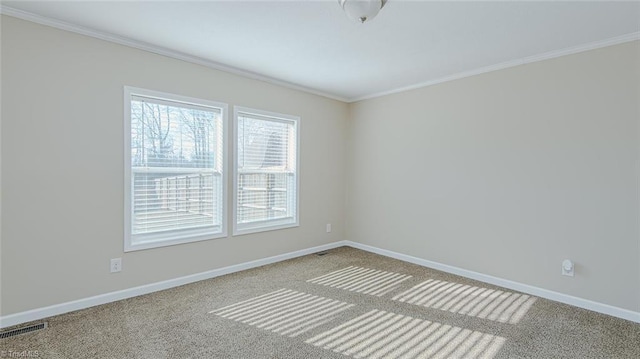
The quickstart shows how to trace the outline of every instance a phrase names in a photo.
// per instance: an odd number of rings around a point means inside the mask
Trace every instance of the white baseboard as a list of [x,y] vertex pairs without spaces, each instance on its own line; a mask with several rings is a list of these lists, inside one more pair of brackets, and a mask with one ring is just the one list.
[[22,312],[0,317],[0,328],[3,328],[70,312],[116,301],[146,294],[171,288],[232,273],[275,263],[294,258],[314,253],[347,245],[345,241],[339,241],[323,245],[274,256],[217,269],[177,278],[154,283],[99,295],[91,297]]
[[640,323],[640,313],[540,288],[500,278],[399,253],[351,241],[340,241],[261,259],[186,276],[86,298],[0,317],[0,328],[3,328],[70,312],[158,291],[253,268],[275,263],[294,258],[330,249],[347,246],[426,267],[457,275],[510,289],[567,304],[605,314],[635,322]]
[[392,258],[430,268],[472,279],[495,285],[559,302],[582,308],[620,318],[635,322],[640,324],[640,313],[585,299],[537,287],[480,273],[411,256],[351,241],[344,241],[346,245],[355,248]]

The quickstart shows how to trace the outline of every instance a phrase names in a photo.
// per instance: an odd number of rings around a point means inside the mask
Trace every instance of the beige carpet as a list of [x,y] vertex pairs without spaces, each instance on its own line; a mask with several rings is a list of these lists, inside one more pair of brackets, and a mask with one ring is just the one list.
[[345,247],[329,251],[325,256],[311,255],[292,260],[118,302],[49,318],[48,329],[0,340],[0,357],[27,351],[41,358],[418,358],[640,358],[640,324],[619,319],[436,271],[354,249]]

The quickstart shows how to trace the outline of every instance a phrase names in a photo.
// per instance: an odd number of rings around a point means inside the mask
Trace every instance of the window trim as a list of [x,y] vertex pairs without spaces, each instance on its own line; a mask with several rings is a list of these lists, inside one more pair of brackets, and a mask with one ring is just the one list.
[[[128,86],[124,86],[124,188],[124,252],[128,252],[169,246],[226,237],[228,236],[228,172],[229,165],[228,144],[228,104],[209,100],[195,98],[169,93]],[[145,97],[177,103],[182,103],[188,106],[205,107],[212,107],[220,110],[222,123],[222,172],[221,176],[222,186],[222,204],[220,232],[215,234],[207,233],[201,229],[184,230],[185,235],[179,237],[161,234],[155,235],[156,239],[135,243],[131,232],[132,218],[132,187],[131,182],[132,178],[131,155],[131,101],[133,96]]]
[[[300,226],[300,155],[300,118],[301,117],[240,106],[234,106],[233,129],[233,159],[232,172],[233,177],[232,234],[234,236],[298,227]],[[286,219],[276,220],[266,220],[260,222],[271,222],[271,225],[252,226],[250,225],[245,228],[239,228],[237,221],[238,206],[238,124],[240,114],[255,115],[256,117],[279,122],[289,123],[293,122],[295,129],[296,141],[296,169],[295,173],[296,177],[295,181],[296,185],[295,212],[295,221],[292,222]]]

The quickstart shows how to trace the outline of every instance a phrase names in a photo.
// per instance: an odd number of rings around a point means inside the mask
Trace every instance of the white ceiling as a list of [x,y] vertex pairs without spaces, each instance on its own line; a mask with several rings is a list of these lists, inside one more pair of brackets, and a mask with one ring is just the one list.
[[211,66],[247,73],[251,76],[275,81],[347,101],[351,101],[440,81],[445,79],[529,60],[541,54],[566,53],[566,49],[579,49],[640,38],[640,2],[559,2],[413,1],[389,0],[378,16],[370,22],[363,24],[352,23],[342,11],[337,0],[255,1],[151,1],[105,2],[85,1],[57,2],[3,1],[3,13],[47,23],[47,19],[30,16],[34,14],[60,22],[48,22],[69,29],[71,25],[153,46],[165,53],[169,50],[178,57],[183,55]]

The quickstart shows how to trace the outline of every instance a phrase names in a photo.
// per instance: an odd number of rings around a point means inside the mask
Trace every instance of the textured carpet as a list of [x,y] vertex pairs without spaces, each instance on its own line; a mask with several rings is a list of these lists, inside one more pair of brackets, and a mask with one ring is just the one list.
[[322,256],[312,255],[155,293],[49,318],[47,329],[0,340],[0,357],[13,357],[67,358],[401,358],[640,358],[640,324],[619,319],[520,293],[343,246]]

